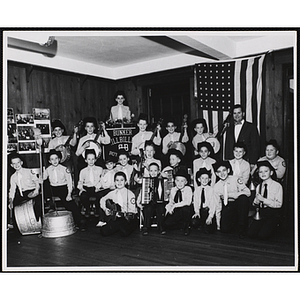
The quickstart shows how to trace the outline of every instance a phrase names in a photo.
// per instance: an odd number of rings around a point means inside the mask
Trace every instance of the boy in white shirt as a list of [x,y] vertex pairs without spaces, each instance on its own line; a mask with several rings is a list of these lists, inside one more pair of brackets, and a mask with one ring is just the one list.
[[205,168],[200,168],[196,173],[195,177],[197,184],[194,191],[194,200],[193,204],[195,213],[192,217],[192,226],[202,230],[206,233],[212,233],[215,228],[213,221],[215,215],[216,217],[217,229],[220,230],[221,207],[221,204],[215,196],[213,188],[209,185],[211,176],[211,172]]
[[187,185],[189,176],[185,170],[179,170],[175,175],[175,186],[171,189],[169,202],[166,206],[166,209],[164,225],[166,229],[171,228],[182,228],[186,236],[190,234],[190,228],[189,228],[191,217],[191,205],[193,197],[193,192],[191,187]]
[[117,172],[114,177],[116,189],[110,192],[105,196],[101,198],[100,202],[100,206],[107,216],[105,225],[101,227],[100,232],[102,236],[108,236],[113,234],[119,232],[121,236],[128,236],[136,229],[138,224],[137,215],[137,210],[136,206],[135,195],[129,190],[125,187],[126,181],[126,175],[122,172]]
[[95,165],[96,159],[96,155],[94,149],[87,149],[85,153],[85,160],[88,166],[80,171],[78,184],[77,186],[79,190],[79,194],[81,202],[86,209],[85,214],[88,218],[91,212],[90,207],[90,200],[89,202],[90,197],[96,197],[96,209],[95,216],[99,216],[99,202],[101,194],[100,195],[101,182],[100,182],[103,171],[103,168]]

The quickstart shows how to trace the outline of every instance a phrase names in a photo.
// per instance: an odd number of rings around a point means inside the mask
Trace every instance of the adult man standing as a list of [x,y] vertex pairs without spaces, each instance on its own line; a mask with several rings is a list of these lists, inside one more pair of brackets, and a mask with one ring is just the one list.
[[239,104],[233,106],[233,123],[230,123],[228,128],[226,132],[225,147],[225,160],[229,160],[234,158],[233,153],[233,149],[234,143],[239,142],[243,142],[246,147],[246,153],[244,159],[250,163],[252,169],[260,156],[260,140],[258,131],[255,125],[244,120],[245,114],[243,107]]

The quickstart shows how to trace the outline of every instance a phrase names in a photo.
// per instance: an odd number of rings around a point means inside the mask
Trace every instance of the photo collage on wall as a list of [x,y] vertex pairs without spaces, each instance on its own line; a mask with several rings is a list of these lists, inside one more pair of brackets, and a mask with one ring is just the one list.
[[8,108],[7,114],[8,126],[8,153],[15,151],[21,153],[37,153],[36,133],[36,129],[39,129],[40,133],[43,143],[43,147],[47,148],[49,142],[51,138],[50,109],[33,108],[33,114],[18,114],[14,115],[13,108]]

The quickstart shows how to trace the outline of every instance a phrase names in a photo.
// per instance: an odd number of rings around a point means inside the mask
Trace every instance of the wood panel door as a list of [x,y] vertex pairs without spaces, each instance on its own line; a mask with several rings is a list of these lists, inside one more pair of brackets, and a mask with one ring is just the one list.
[[180,125],[184,114],[190,115],[190,84],[188,79],[183,81],[162,84],[158,84],[147,87],[148,107],[148,119],[152,124],[157,122],[161,117],[165,121],[171,117],[174,119],[178,126]]

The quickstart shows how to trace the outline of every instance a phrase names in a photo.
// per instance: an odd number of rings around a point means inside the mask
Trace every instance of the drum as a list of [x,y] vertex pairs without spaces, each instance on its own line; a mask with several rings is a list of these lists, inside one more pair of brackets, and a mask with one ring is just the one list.
[[73,214],[69,211],[59,211],[55,212],[50,212],[44,215],[42,232],[42,236],[48,238],[52,238],[68,236],[76,232],[76,229],[72,215]]
[[40,218],[37,222],[33,207],[33,200],[30,200],[25,202],[20,205],[14,207],[14,210],[16,222],[20,232],[22,235],[37,234],[41,232],[41,230],[42,226]]
[[218,153],[219,149],[220,151],[220,143],[217,138],[211,137],[210,137],[206,139],[206,142],[209,142],[213,148],[215,154]]
[[55,149],[56,151],[60,151],[62,156],[60,163],[62,163],[69,160],[71,156],[71,149],[69,145],[66,146],[62,144],[60,145],[58,145]]
[[170,149],[174,149],[179,150],[182,154],[184,156],[186,152],[186,148],[184,144],[178,141],[177,141],[173,143],[172,144],[169,148]]
[[[88,142],[90,143],[89,147],[86,149],[94,149],[96,154],[96,159],[97,159],[101,156],[102,152],[102,149],[101,144],[93,140],[90,140],[86,141],[83,145]],[[82,155],[85,160],[85,150],[82,154]]]

